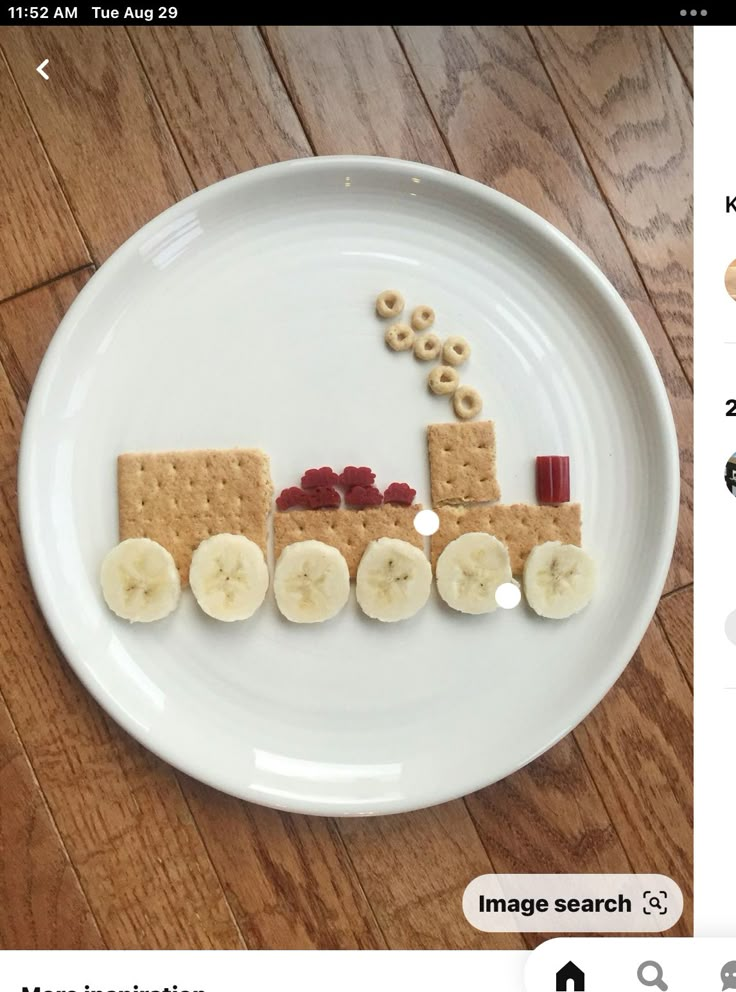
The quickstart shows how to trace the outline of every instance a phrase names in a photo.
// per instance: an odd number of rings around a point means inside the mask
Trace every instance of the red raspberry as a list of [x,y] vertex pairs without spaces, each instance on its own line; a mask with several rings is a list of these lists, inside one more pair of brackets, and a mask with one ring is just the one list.
[[381,493],[377,488],[370,486],[355,485],[348,489],[345,498],[346,504],[352,506],[362,508],[370,506],[382,505],[383,497]]
[[288,487],[283,490],[276,500],[276,505],[279,510],[284,511],[296,506],[306,507],[309,505],[308,498],[308,494],[298,487]]
[[339,492],[333,487],[319,486],[308,491],[307,496],[309,507],[313,509],[339,507],[341,502],[341,497]]
[[345,488],[349,488],[357,486],[364,487],[368,487],[372,486],[375,480],[375,473],[368,467],[363,467],[347,466],[343,471],[339,477],[339,481]]
[[385,491],[383,497],[384,503],[391,503],[408,505],[412,504],[416,495],[416,490],[412,488],[407,484],[394,482],[389,485]]
[[339,480],[339,476],[328,465],[321,468],[315,468],[307,470],[302,477],[301,482],[302,489],[310,489],[320,487],[329,487],[335,485]]

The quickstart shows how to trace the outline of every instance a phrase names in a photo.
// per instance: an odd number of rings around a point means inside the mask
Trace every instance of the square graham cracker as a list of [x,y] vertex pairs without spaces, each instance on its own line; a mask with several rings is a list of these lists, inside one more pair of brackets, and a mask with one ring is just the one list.
[[277,561],[284,548],[292,543],[308,540],[317,540],[337,548],[346,559],[351,579],[355,578],[359,562],[368,544],[373,540],[383,537],[398,538],[424,550],[424,538],[414,527],[413,521],[416,513],[423,508],[419,505],[400,506],[388,505],[358,509],[293,510],[274,513],[274,560]]
[[473,532],[483,532],[495,536],[508,547],[513,575],[518,575],[522,573],[525,560],[535,545],[549,541],[558,541],[581,546],[581,504],[568,503],[555,506],[543,506],[530,504],[492,505],[465,507],[440,507],[437,511],[440,522],[439,530],[431,537],[431,556],[433,570],[439,556],[448,543],[463,534]]
[[496,476],[496,450],[494,425],[492,421],[432,424],[427,427],[427,440],[429,459],[432,503],[435,508],[447,504],[497,501],[500,497],[500,489]]
[[120,541],[132,537],[147,537],[158,542],[173,554],[183,585],[187,585],[191,556],[201,540],[219,533],[243,534],[258,544],[267,555],[267,527],[273,492],[268,455],[256,449],[202,450],[123,454],[118,457],[118,500]]

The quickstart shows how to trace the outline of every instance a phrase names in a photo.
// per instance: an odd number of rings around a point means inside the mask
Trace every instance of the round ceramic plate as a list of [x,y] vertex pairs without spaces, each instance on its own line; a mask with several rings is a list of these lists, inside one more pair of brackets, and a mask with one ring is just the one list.
[[[148,223],[108,260],[78,296],[51,343],[32,392],[22,439],[19,486],[23,540],[34,587],[48,623],[70,664],[105,709],[132,735],[175,766],[221,790],[274,807],[321,814],[384,813],[419,808],[476,790],[524,765],[570,731],[602,697],[632,656],[653,614],[671,558],[678,506],[677,446],[669,405],[652,356],[632,316],[598,269],[562,235],[526,208],[478,183],[432,168],[393,160],[339,157],[287,162],[240,175],[197,193]],[[525,606],[476,618],[451,612],[435,596],[413,620],[387,625],[365,619],[353,598],[336,619],[321,625],[293,625],[279,616],[270,593],[262,609],[247,623],[222,624],[205,617],[187,591],[177,612],[158,624],[128,625],[106,610],[97,580],[102,557],[117,542],[116,457],[119,452],[253,446],[269,453],[276,490],[295,484],[308,466],[368,464],[381,482],[408,481],[429,505],[425,425],[454,419],[449,402],[426,390],[427,364],[387,350],[373,304],[379,290],[399,288],[410,306],[427,303],[435,308],[437,333],[466,335],[474,350],[461,378],[479,389],[497,432],[498,474],[503,502],[534,501],[534,456],[565,452],[571,459],[573,498],[583,505],[583,540],[599,566],[599,586],[592,605],[569,621],[542,621]]]

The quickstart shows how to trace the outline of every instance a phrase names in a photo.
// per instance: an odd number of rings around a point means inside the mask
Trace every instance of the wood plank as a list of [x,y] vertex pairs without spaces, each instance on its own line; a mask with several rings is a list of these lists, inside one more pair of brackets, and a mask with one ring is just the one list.
[[[192,191],[192,183],[151,92],[127,32],[112,27],[8,28],[3,35],[4,50],[50,159],[63,182],[66,194],[95,260],[99,263],[145,222]],[[36,65],[40,50],[55,68],[52,86],[27,67]]]
[[[573,870],[588,873],[627,873],[631,871],[630,862],[573,736],[568,736],[534,762],[500,782],[466,797],[465,801],[481,838],[497,871],[505,873],[567,873]],[[533,948],[547,939],[560,934],[525,934],[526,945]]]
[[293,107],[259,33],[254,26],[235,27],[151,27],[129,29],[134,45],[196,185],[200,188],[230,175],[272,162],[311,154],[310,147]]
[[533,27],[530,32],[594,174],[612,210],[618,226],[691,384],[692,376],[693,269],[692,264],[693,151],[692,98],[662,34],[657,27],[608,27]]
[[665,382],[675,418],[681,454],[681,503],[678,539],[666,587],[670,591],[692,581],[692,391],[581,150],[525,29],[506,27],[468,28],[400,27],[399,33],[415,72],[461,172],[494,187],[526,204],[570,237],[597,262],[625,300],[649,342]]
[[373,818],[341,819],[339,826],[362,883],[390,946],[405,949],[472,949],[477,948],[522,949],[527,945],[519,934],[487,934],[476,930],[464,918],[461,908],[462,894],[468,883],[478,875],[491,873],[493,869],[463,802],[459,800],[418,812]]
[[[111,947],[145,948],[241,947],[243,939],[233,920],[222,889],[172,770],[138,745],[104,715],[57,652],[35,604],[25,567],[18,530],[15,485],[15,468],[22,414],[6,375],[0,370],[0,583],[4,595],[0,610],[0,674],[7,705],[106,943]],[[1,306],[3,334],[8,343],[26,339],[25,328],[33,325],[35,342],[51,336],[58,319],[58,300],[73,296],[74,286],[44,287],[13,301],[13,321],[6,314],[6,305]],[[34,369],[22,365],[26,379]]]
[[[2,219],[3,256],[0,268],[0,299],[8,297],[84,264],[90,259],[78,228],[26,110],[6,62],[0,52],[0,105],[2,109],[2,142],[0,146],[0,215]],[[5,33],[0,30],[0,46],[5,42]]]
[[4,949],[101,949],[105,947],[96,923],[51,816],[4,702],[0,701],[0,822],[0,847],[4,853],[0,863],[0,946]]
[[679,924],[668,934],[692,935],[692,764],[693,730],[691,690],[657,621],[651,624],[637,654],[610,693],[575,732],[603,800],[636,872],[658,871],[676,880],[685,895],[685,911]]
[[182,786],[225,886],[234,915],[251,949],[379,949],[387,946],[333,821],[327,818],[290,815],[239,801],[183,776]]
[[387,27],[269,27],[264,29],[269,46],[313,146],[319,154],[367,154],[392,156],[452,168],[451,160],[437,132],[426,104],[392,30]]
[[0,305],[0,361],[9,379],[20,406],[24,411],[31,387],[47,345],[50,334],[60,322],[75,297],[92,275],[94,269],[90,267],[49,283],[45,288],[43,320],[38,322],[26,322],[29,304],[28,299],[24,294]]
[[691,93],[693,92],[693,27],[684,26],[662,26],[661,28],[676,61],[686,81]]
[[682,669],[691,689],[694,683],[693,660],[693,587],[691,586],[677,591],[661,600],[657,612],[658,617],[664,633]]

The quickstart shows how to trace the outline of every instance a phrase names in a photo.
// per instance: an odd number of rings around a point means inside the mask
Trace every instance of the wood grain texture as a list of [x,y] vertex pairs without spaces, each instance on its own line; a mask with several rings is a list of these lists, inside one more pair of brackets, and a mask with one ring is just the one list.
[[692,264],[693,151],[692,98],[661,31],[656,27],[536,27],[529,30],[583,150],[691,384],[692,380],[693,269]]
[[518,934],[486,934],[476,930],[467,923],[461,911],[462,894],[470,879],[494,871],[462,800],[412,813],[368,819],[358,818],[340,821],[340,829],[366,892],[389,943],[393,948],[468,949],[481,948],[522,949],[527,945]]
[[[3,110],[0,125],[0,214],[2,220],[2,263],[0,267],[0,299],[8,297],[84,264],[89,258],[82,238],[6,63],[0,51],[0,106]],[[6,36],[0,28],[0,47]]]
[[93,267],[89,267],[49,283],[44,287],[43,300],[43,319],[28,321],[29,301],[25,294],[0,305],[0,361],[9,379],[17,400],[23,411],[51,333],[58,325],[76,296],[92,275]]
[[579,244],[600,266],[623,297],[646,336],[662,373],[675,417],[681,454],[681,500],[678,539],[665,589],[673,590],[692,581],[692,390],[579,145],[525,28],[454,28],[414,27],[398,29],[400,38],[460,171],[512,196],[539,213]]
[[4,853],[0,865],[0,949],[46,949],[105,948],[98,928],[52,818],[4,702],[0,701],[0,847]]
[[[0,587],[4,590],[0,612],[0,679],[7,705],[107,945],[122,948],[159,948],[240,947],[242,939],[175,777],[166,765],[134,742],[106,717],[59,655],[37,609],[26,572],[18,533],[15,481],[16,460],[22,413],[5,375],[0,376]],[[73,296],[74,285],[39,288],[12,302],[13,319],[6,313],[7,303],[0,306],[3,339],[12,347],[15,340],[27,340],[25,327],[34,326],[34,339],[41,349],[57,325],[59,299]],[[28,381],[40,355],[29,352],[18,362]]]
[[652,623],[633,660],[606,698],[575,732],[604,803],[620,837],[634,872],[660,872],[673,878],[684,892],[685,906],[682,920],[670,933],[684,935],[692,934],[692,755],[693,731],[691,691],[657,620]]
[[[192,191],[193,186],[148,84],[126,31],[112,28],[66,26],[62,28],[8,28],[3,35],[3,48],[55,170],[62,177],[63,187],[95,261],[100,262],[149,219]],[[40,50],[54,67],[54,85],[47,84],[40,75],[26,69],[36,65]]]
[[693,28],[688,26],[663,26],[661,29],[667,42],[691,92],[693,92]]
[[677,591],[661,600],[657,611],[657,615],[664,633],[676,657],[691,688],[694,682],[693,659],[693,587],[690,586]]
[[312,154],[307,140],[257,27],[210,27],[132,28],[129,33],[196,185],[200,188],[233,174],[276,161]]
[[265,36],[315,151],[319,154],[361,154],[384,155],[413,160],[452,169],[452,162],[438,135],[430,113],[392,30],[387,27],[265,27]]
[[250,948],[311,949],[381,949],[386,943],[346,852],[334,822],[326,818],[290,815],[239,801],[182,776],[183,788],[223,882],[234,914]]

